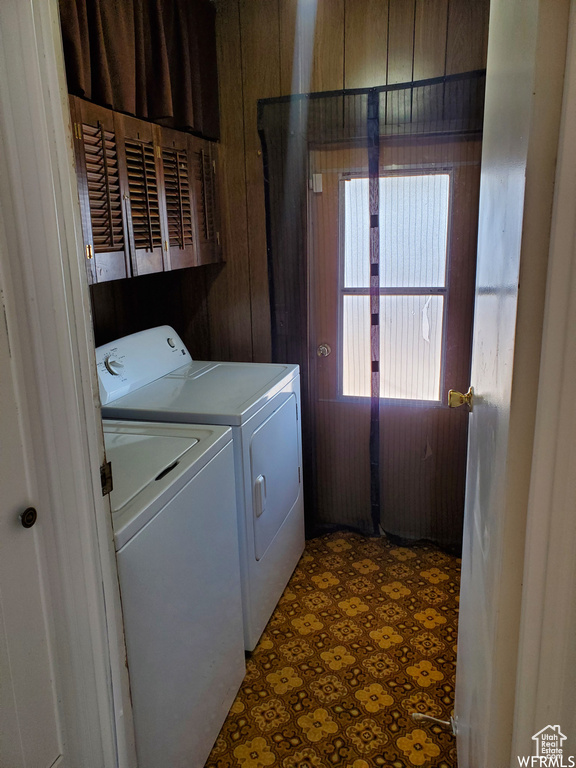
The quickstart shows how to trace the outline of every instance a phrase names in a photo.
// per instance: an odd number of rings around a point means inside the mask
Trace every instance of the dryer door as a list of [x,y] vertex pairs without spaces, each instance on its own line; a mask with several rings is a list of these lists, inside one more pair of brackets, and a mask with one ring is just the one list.
[[250,444],[250,458],[253,504],[253,518],[256,561],[261,559],[297,500],[300,492],[299,465],[299,438],[296,395],[292,392],[288,399],[265,420],[252,434]]

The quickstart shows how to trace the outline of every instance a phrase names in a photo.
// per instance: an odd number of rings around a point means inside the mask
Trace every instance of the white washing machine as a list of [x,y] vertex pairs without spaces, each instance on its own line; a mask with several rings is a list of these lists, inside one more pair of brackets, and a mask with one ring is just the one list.
[[133,422],[106,421],[104,429],[107,456],[112,465],[114,487],[111,500],[139,768],[202,768],[242,681],[245,671],[240,571],[236,525],[236,500],[231,429],[215,426],[174,425]]
[[253,650],[282,593],[304,549],[304,522],[301,474],[300,389],[298,365],[193,361],[180,338],[170,326],[161,326],[126,337],[97,348],[98,371],[104,418],[224,425],[232,427],[236,479],[239,541],[245,648]]

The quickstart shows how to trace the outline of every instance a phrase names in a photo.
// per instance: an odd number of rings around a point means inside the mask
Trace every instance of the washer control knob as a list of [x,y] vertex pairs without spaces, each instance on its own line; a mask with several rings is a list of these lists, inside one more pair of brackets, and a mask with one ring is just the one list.
[[167,339],[167,341],[170,347],[174,349],[176,347],[176,343],[174,339],[170,337],[170,338]]
[[124,367],[124,365],[118,361],[113,358],[109,357],[104,360],[104,364],[107,370],[110,374],[115,376],[119,375]]

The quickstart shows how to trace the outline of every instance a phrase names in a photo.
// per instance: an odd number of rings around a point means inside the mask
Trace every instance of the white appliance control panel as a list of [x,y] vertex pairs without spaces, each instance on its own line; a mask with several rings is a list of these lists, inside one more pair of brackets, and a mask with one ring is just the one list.
[[97,368],[101,401],[105,405],[161,377],[190,363],[192,359],[178,334],[169,326],[161,326],[130,335],[101,346],[96,349]]

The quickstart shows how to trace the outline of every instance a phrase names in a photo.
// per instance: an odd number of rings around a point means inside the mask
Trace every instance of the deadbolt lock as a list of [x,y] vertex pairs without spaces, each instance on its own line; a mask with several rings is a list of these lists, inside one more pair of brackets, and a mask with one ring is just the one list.
[[328,344],[324,343],[323,343],[318,346],[317,351],[317,355],[320,357],[325,357],[329,356],[331,352],[331,348]]
[[473,405],[473,388],[469,387],[468,393],[464,394],[455,390],[449,390],[448,395],[448,406],[452,408],[456,408],[466,403],[469,407],[470,411],[472,411]]

